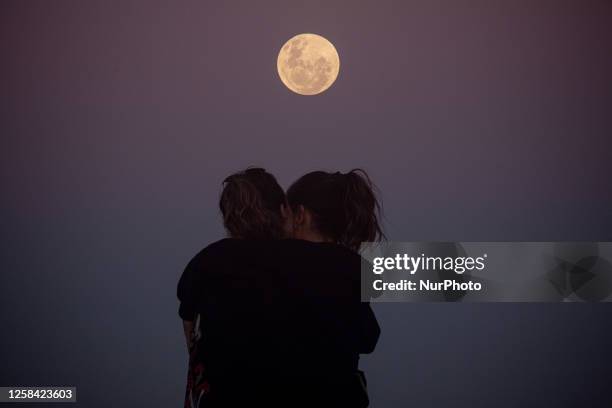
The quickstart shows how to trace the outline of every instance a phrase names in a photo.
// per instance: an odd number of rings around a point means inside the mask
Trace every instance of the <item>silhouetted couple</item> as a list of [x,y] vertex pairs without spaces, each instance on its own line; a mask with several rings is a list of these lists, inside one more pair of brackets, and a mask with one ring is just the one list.
[[183,321],[190,355],[189,374],[185,405],[189,407],[328,407],[364,407],[368,405],[364,374],[358,370],[359,355],[373,351],[381,332],[368,302],[360,302],[360,268],[362,260],[357,251],[361,242],[378,240],[382,234],[378,218],[379,205],[366,172],[359,170],[344,173],[311,172],[298,179],[285,193],[273,176],[262,169],[252,168],[232,175],[224,180],[220,203],[224,224],[230,237],[211,244],[198,253],[188,264],[178,284],[179,313]]

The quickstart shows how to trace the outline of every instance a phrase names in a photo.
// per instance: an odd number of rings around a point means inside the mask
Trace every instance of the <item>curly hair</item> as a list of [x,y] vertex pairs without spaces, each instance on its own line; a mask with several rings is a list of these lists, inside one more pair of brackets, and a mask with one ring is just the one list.
[[285,203],[285,194],[275,177],[262,168],[250,168],[230,175],[224,181],[219,205],[223,218],[225,228],[232,237],[247,239],[272,239],[282,237],[283,231],[281,209],[281,205]]
[[380,205],[374,191],[375,187],[365,171],[361,169],[354,169],[346,173],[317,171],[306,174],[291,185],[287,192],[287,201],[291,208],[296,209],[299,204],[310,210],[313,215],[316,228],[323,234],[329,237],[334,241],[356,251],[362,242],[379,240],[385,237],[379,221],[380,213]]

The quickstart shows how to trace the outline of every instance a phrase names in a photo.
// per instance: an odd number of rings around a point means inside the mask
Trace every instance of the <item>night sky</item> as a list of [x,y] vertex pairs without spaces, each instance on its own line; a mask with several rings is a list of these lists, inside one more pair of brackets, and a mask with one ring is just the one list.
[[[612,241],[612,2],[608,1],[269,1],[3,1],[0,5],[0,226],[0,385],[77,385],[80,405],[88,407],[127,406],[178,406],[183,399],[186,359],[175,294],[176,282],[186,262],[203,246],[224,236],[217,201],[223,177],[252,164],[272,171],[285,187],[308,170],[365,168],[381,191],[388,239],[399,241],[437,240]],[[593,404],[610,376],[610,305],[393,304],[375,306],[384,331],[376,353],[363,359],[374,407],[492,406],[511,407],[535,402],[558,407]],[[276,72],[276,55],[285,41],[302,31],[323,35],[334,44],[341,58],[340,76],[329,90],[318,96],[299,96],[283,86]]]

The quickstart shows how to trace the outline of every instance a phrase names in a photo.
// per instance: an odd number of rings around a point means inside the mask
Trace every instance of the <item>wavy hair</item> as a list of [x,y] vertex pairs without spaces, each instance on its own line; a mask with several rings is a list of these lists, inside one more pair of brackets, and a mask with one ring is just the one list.
[[296,209],[301,204],[313,214],[313,220],[318,231],[335,242],[357,251],[362,242],[382,240],[384,236],[379,220],[381,211],[381,207],[375,193],[375,188],[366,172],[361,169],[354,169],[346,173],[317,171],[306,174],[291,185],[287,192],[287,200],[292,209]]
[[250,168],[230,175],[224,181],[219,203],[225,228],[232,237],[248,239],[271,239],[283,237],[283,222],[281,212],[281,205],[285,203],[285,194],[275,177],[262,168]]

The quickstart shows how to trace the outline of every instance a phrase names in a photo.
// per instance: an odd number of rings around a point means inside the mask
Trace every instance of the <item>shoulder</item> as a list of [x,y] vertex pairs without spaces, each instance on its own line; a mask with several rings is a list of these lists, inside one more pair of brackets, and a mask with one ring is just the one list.
[[199,269],[205,266],[213,266],[217,267],[222,265],[231,264],[240,265],[248,260],[268,257],[276,253],[282,252],[282,248],[277,247],[280,240],[257,240],[228,238],[224,238],[207,246],[200,251],[192,258],[187,267]]
[[221,254],[228,252],[237,245],[239,245],[240,240],[231,238],[225,238],[210,244],[202,249],[194,256],[191,259],[188,263],[186,269],[197,267],[197,266],[210,261]]
[[303,240],[293,239],[278,240],[277,248],[280,252],[290,256],[301,257],[315,261],[323,262],[331,265],[340,263],[343,264],[351,263],[358,264],[361,262],[361,256],[357,253],[343,246],[333,243],[312,242]]
[[199,293],[203,277],[203,271],[215,270],[215,259],[217,253],[226,251],[226,248],[232,245],[232,239],[222,239],[207,246],[199,251],[187,264],[183,271],[178,283],[177,292],[178,298],[183,302],[192,302],[194,296]]

